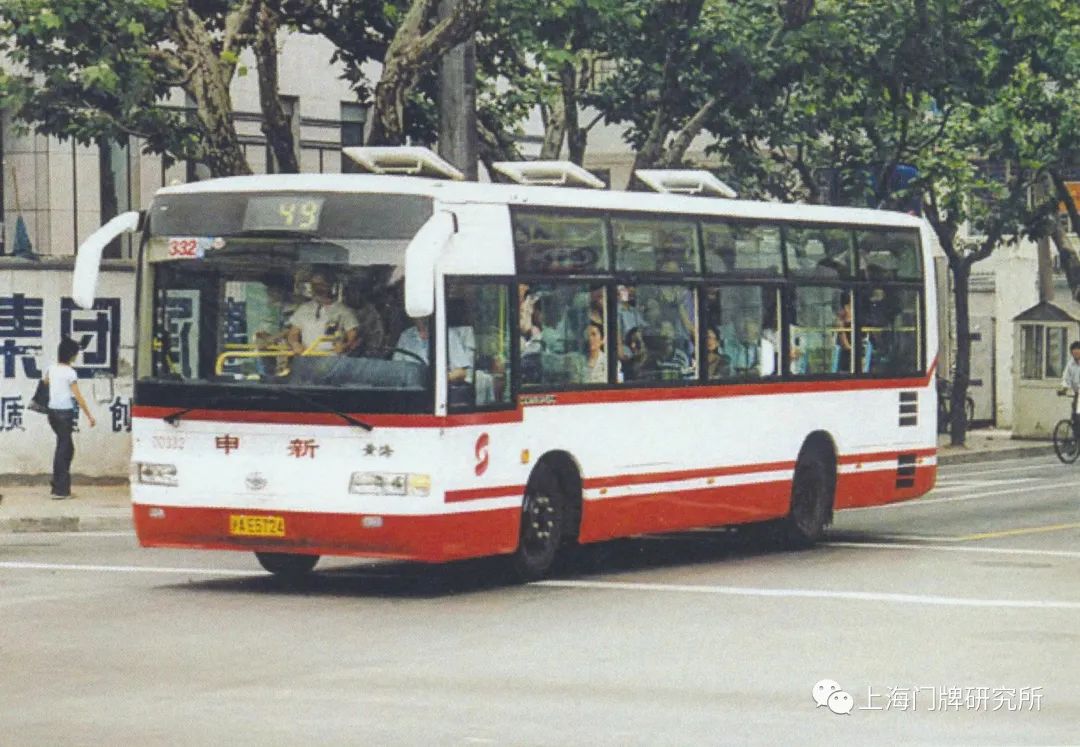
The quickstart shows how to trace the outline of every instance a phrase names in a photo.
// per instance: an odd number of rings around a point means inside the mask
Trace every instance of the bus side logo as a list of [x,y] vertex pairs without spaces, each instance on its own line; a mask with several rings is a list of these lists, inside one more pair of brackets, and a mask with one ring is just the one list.
[[474,469],[477,476],[482,475],[487,469],[489,462],[488,446],[489,444],[489,435],[483,432],[478,438],[475,445],[475,454],[477,461],[476,465]]

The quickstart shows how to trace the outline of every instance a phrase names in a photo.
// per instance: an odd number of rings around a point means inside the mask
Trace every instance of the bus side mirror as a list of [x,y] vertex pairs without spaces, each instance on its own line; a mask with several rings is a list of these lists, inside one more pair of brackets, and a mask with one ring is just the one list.
[[435,264],[437,258],[456,231],[456,219],[452,213],[440,211],[433,214],[417,233],[407,246],[405,253],[405,276],[404,289],[406,313],[413,318],[430,316],[434,312]]
[[78,248],[72,282],[72,298],[79,307],[86,309],[93,306],[95,298],[101,258],[105,247],[114,239],[124,233],[138,230],[140,221],[140,213],[136,211],[129,211],[116,216],[90,235]]

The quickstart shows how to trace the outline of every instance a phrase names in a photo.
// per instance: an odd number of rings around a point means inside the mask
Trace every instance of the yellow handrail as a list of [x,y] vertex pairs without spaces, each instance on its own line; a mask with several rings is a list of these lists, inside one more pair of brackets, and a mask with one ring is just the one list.
[[[337,337],[328,335],[324,335],[317,338],[302,352],[298,354],[294,352],[287,346],[280,345],[261,348],[249,343],[227,343],[226,348],[232,347],[237,349],[223,351],[217,358],[215,364],[215,372],[218,376],[223,374],[226,361],[232,359],[271,357],[289,359],[298,355],[305,357],[324,357],[338,354],[331,350],[317,350],[316,348],[326,342],[332,342]],[[278,367],[277,375],[285,376],[290,372],[291,368],[287,364],[283,367]]]

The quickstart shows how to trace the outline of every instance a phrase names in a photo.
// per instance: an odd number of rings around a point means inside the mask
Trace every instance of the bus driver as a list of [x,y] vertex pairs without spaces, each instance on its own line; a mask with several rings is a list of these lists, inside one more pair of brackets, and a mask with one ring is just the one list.
[[345,355],[358,345],[359,321],[351,309],[333,296],[334,278],[327,272],[319,270],[312,273],[310,279],[311,299],[300,305],[289,319],[285,338],[293,353],[300,355],[311,350]]

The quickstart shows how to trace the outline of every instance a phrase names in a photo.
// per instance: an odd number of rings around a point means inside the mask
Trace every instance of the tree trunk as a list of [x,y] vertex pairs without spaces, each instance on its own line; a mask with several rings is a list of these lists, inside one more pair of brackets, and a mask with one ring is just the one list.
[[953,290],[955,309],[955,325],[957,350],[953,375],[950,405],[950,441],[953,446],[961,446],[965,444],[967,428],[966,398],[970,379],[970,339],[969,294],[971,264],[963,258],[949,261],[953,279]]
[[539,160],[555,160],[559,158],[566,132],[566,112],[563,96],[555,95],[550,97],[547,108],[544,136],[539,155]]
[[[233,110],[229,87],[236,64],[215,53],[213,41],[197,16],[189,8],[178,12],[174,17],[176,53],[183,67],[192,71],[183,88],[195,104],[195,115],[203,131],[200,160],[207,166],[214,177],[250,174],[251,170],[246,160],[232,121]],[[245,25],[242,19],[230,19],[231,34],[238,35]]]
[[388,69],[384,69],[383,75],[375,88],[372,115],[372,127],[367,139],[368,146],[383,146],[400,145],[404,143],[404,124],[403,119],[404,97],[404,89],[397,84],[395,74]]
[[256,21],[256,41],[254,47],[258,77],[261,107],[263,116],[261,128],[272,150],[279,173],[299,173],[300,169],[292,128],[292,120],[286,112],[279,95],[277,35],[279,20],[274,11],[264,4],[260,7]]
[[563,64],[560,70],[560,85],[565,113],[565,124],[568,153],[569,160],[579,166],[583,166],[587,137],[587,133],[581,126],[579,115],[578,94],[580,80],[575,63],[568,62]]
[[245,158],[232,120],[233,108],[227,86],[222,85],[221,80],[203,69],[192,76],[190,93],[196,104],[196,116],[204,130],[203,161],[215,177],[251,174],[251,169]]

